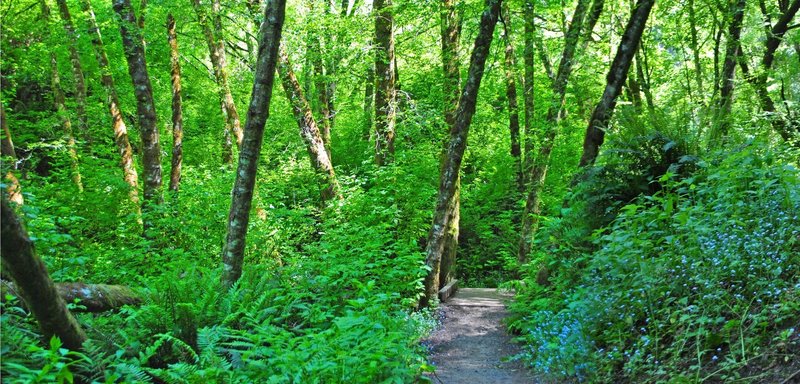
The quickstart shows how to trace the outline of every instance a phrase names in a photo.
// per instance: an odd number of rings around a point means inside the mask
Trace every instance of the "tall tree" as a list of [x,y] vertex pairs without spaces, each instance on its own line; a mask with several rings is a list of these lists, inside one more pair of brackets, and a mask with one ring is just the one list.
[[655,0],[637,0],[618,47],[616,54],[606,78],[606,85],[602,96],[594,110],[587,129],[583,146],[583,153],[580,160],[581,167],[593,164],[599,152],[599,148],[603,144],[605,132],[616,105],[616,99],[619,95],[626,78],[636,51],[639,47],[644,28]]
[[503,36],[505,44],[505,60],[506,96],[508,104],[509,116],[509,126],[511,147],[509,152],[515,161],[515,172],[517,176],[517,185],[520,190],[524,190],[524,181],[521,158],[520,131],[520,123],[516,84],[517,82],[516,61],[514,53],[513,42],[510,35],[511,27],[511,14],[509,10],[508,2],[504,2],[502,8]]
[[[523,97],[525,120],[524,144],[523,175],[523,183],[527,183],[527,178],[530,169],[533,165],[533,152],[535,133],[533,128],[534,114],[534,96],[533,92],[534,84],[534,28],[533,21],[534,15],[533,0],[525,0],[524,7],[524,39],[523,62],[524,66],[523,89]],[[544,62],[549,64],[549,60],[544,60]]]
[[[765,114],[769,115],[774,130],[785,140],[791,140],[795,135],[800,134],[800,131],[794,131],[787,124],[787,120],[776,113],[775,103],[770,95],[767,87],[769,76],[775,60],[775,54],[786,33],[790,28],[789,24],[800,9],[800,0],[794,0],[791,4],[784,4],[783,11],[776,24],[772,26],[766,13],[764,22],[767,36],[765,42],[764,51],[760,65],[755,74],[750,71],[746,58],[742,55],[738,56],[739,63],[745,78],[755,89],[761,109]],[[800,125],[795,129],[800,130]]]
[[[526,175],[528,181],[526,203],[522,219],[521,236],[518,257],[521,262],[527,261],[530,250],[533,235],[538,227],[538,218],[540,213],[541,193],[549,165],[550,156],[564,112],[567,86],[574,64],[574,59],[589,2],[588,0],[578,0],[572,19],[565,35],[565,43],[557,73],[551,85],[553,94],[546,116],[546,125],[540,141],[538,151],[534,160],[532,160]],[[528,154],[528,158],[532,158],[532,154]]]
[[244,130],[244,134],[235,181],[232,193],[232,202],[228,220],[226,241],[222,251],[223,265],[222,286],[227,289],[238,280],[242,273],[242,267],[246,237],[260,151],[262,146],[265,123],[269,115],[269,108],[276,69],[281,33],[285,15],[285,0],[268,0],[265,12],[265,18],[259,32],[259,45],[253,89]]
[[181,88],[181,73],[180,60],[178,48],[175,20],[171,12],[167,17],[167,35],[170,48],[171,75],[172,97],[172,128],[173,144],[171,162],[170,182],[169,189],[174,192],[178,192],[181,176],[182,161],[183,155],[182,149],[183,141],[183,122]]
[[375,71],[376,83],[375,106],[375,163],[380,166],[393,162],[394,152],[395,127],[397,100],[395,57],[395,47],[393,25],[393,15],[392,0],[376,0],[373,4],[373,11],[375,18]]
[[73,77],[75,83],[76,113],[78,123],[78,127],[84,139],[89,143],[90,139],[87,123],[86,108],[86,96],[87,92],[84,75],[77,46],[77,36],[66,0],[57,0],[59,11],[68,40],[70,57],[72,67]]
[[740,52],[740,39],[744,15],[746,4],[746,0],[730,0],[729,5],[731,12],[731,19],[728,25],[728,35],[726,39],[726,45],[725,56],[721,76],[721,82],[720,97],[717,102],[714,126],[712,133],[711,139],[715,141],[720,138],[727,136],[729,130],[731,109],[733,101],[734,81],[735,70]]
[[312,167],[318,175],[322,186],[321,195],[322,203],[335,197],[339,196],[339,187],[332,164],[321,133],[315,120],[310,106],[294,73],[287,53],[282,45],[279,52],[278,71],[286,94],[291,104],[293,113],[300,129],[300,134],[307,147]]
[[123,179],[129,186],[129,198],[135,206],[139,206],[138,183],[138,176],[133,161],[133,153],[128,136],[127,128],[122,116],[112,73],[102,39],[91,4],[89,0],[82,0],[83,11],[87,14],[88,32],[92,38],[92,42],[96,57],[101,73],[101,81],[106,92],[106,103],[111,117],[114,139],[120,158],[120,165],[123,171]]
[[224,37],[222,35],[221,8],[219,0],[211,0],[211,23],[206,9],[199,0],[193,0],[194,8],[205,36],[214,73],[218,88],[222,113],[225,119],[223,149],[223,163],[232,163],[232,153],[231,132],[236,141],[237,145],[241,148],[243,137],[238,113],[232,96],[228,79]]
[[[51,86],[53,94],[53,102],[63,130],[65,139],[67,143],[67,152],[70,159],[70,168],[73,182],[81,193],[83,190],[81,175],[79,169],[78,158],[71,120],[66,105],[64,93],[61,84],[57,60],[54,50],[50,52],[51,75]],[[49,28],[51,14],[50,9],[45,0],[41,0],[42,15],[46,26]]]
[[426,249],[426,261],[429,271],[424,280],[424,294],[420,302],[420,307],[427,307],[436,298],[439,287],[440,264],[446,236],[445,230],[449,215],[452,211],[451,207],[455,202],[460,170],[467,141],[470,124],[475,111],[478,93],[491,43],[495,26],[499,16],[501,5],[501,0],[489,0],[487,8],[482,15],[478,34],[473,48],[467,80],[460,97],[454,126],[450,133],[450,137],[443,166],[440,175],[440,182],[432,226],[428,239]]
[[[458,53],[461,24],[460,17],[455,6],[455,0],[443,0],[440,4],[441,44],[443,72],[444,114],[447,132],[452,132],[455,126],[461,86],[461,78]],[[455,189],[452,204],[447,207],[452,210],[447,213],[448,220],[444,225],[444,242],[440,264],[439,288],[449,284],[455,277],[455,262],[458,245],[460,218],[460,174],[456,174]],[[443,145],[442,156],[442,167],[444,167],[447,147]]]
[[64,347],[71,350],[82,350],[82,345],[87,339],[86,334],[76,320],[68,310],[64,301],[59,295],[53,282],[50,278],[44,263],[36,254],[33,243],[8,202],[3,197],[0,201],[0,224],[2,228],[2,236],[0,244],[3,271],[11,276],[22,298],[38,322],[44,336],[48,339],[53,336],[59,337]]
[[156,124],[156,114],[150,79],[147,70],[143,44],[140,31],[136,23],[136,18],[129,0],[113,0],[113,8],[120,17],[120,29],[125,55],[137,102],[137,113],[143,150],[142,162],[145,181],[144,186],[144,205],[153,204],[160,204],[163,198],[161,194],[162,178],[161,153],[158,130]]

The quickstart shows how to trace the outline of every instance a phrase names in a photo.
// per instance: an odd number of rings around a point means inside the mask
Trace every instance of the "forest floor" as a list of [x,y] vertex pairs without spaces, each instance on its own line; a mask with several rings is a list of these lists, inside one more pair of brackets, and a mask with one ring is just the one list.
[[518,346],[514,344],[501,321],[508,315],[503,300],[510,300],[512,296],[501,293],[496,289],[478,288],[462,288],[442,306],[443,323],[425,342],[431,350],[430,359],[436,367],[436,374],[429,376],[434,383],[445,384],[487,384],[494,383],[513,384],[532,383],[537,380],[518,362],[506,362],[505,359],[519,352]]

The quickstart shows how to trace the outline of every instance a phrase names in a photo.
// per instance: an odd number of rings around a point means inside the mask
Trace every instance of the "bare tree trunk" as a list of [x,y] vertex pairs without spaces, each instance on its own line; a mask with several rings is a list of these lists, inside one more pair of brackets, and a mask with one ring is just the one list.
[[537,155],[530,168],[528,175],[528,189],[525,208],[523,213],[520,244],[518,258],[521,263],[527,261],[533,237],[538,228],[541,198],[540,196],[548,169],[550,157],[563,115],[564,106],[568,81],[574,64],[574,59],[588,5],[588,0],[579,0],[565,36],[565,45],[556,76],[552,84],[553,98],[547,111],[547,125],[539,143],[539,149]]
[[279,52],[278,71],[286,94],[291,104],[293,113],[300,129],[300,134],[307,147],[312,167],[319,177],[322,186],[321,197],[322,204],[335,197],[342,198],[339,194],[339,187],[332,164],[320,131],[315,120],[310,106],[303,94],[302,89],[293,71],[286,50],[282,45]]
[[520,191],[524,190],[524,180],[521,159],[520,132],[520,123],[516,84],[517,80],[516,65],[512,40],[510,36],[511,22],[508,2],[504,2],[502,8],[503,34],[505,45],[505,66],[506,88],[506,96],[508,100],[509,116],[509,126],[511,146],[510,151],[511,156],[514,157],[517,186]]
[[712,132],[711,140],[715,141],[720,138],[724,138],[728,133],[730,125],[730,116],[733,99],[734,81],[735,69],[740,46],[739,42],[741,33],[745,7],[746,7],[746,0],[732,0],[730,3],[732,18],[728,26],[728,34],[726,42],[726,50],[721,77],[722,85],[720,91],[720,98],[718,101],[715,122],[716,127]]
[[579,165],[583,167],[594,164],[599,152],[600,147],[604,141],[604,134],[614,110],[617,98],[625,81],[636,51],[639,47],[644,28],[655,0],[638,0],[626,27],[607,76],[607,82],[603,95],[595,108],[587,128],[583,148],[583,153]]
[[228,220],[226,241],[222,253],[223,263],[222,286],[226,289],[231,287],[241,276],[247,230],[257,170],[259,156],[263,140],[264,127],[268,116],[278,56],[278,51],[285,14],[285,0],[268,0],[265,12],[265,18],[259,32],[259,45],[253,89],[244,130],[244,135],[239,157],[238,167],[232,193],[232,202]]
[[534,16],[533,0],[526,0],[524,4],[524,45],[523,58],[524,66],[523,89],[523,98],[525,118],[524,135],[523,184],[526,184],[528,174],[533,165],[535,132],[533,128],[534,114],[534,30],[533,20]]
[[[73,309],[74,312],[84,312],[95,313],[115,310],[127,305],[135,306],[140,305],[142,301],[140,296],[127,287],[119,285],[93,284],[76,283],[55,283],[55,288],[61,299],[68,303],[72,303],[78,300],[81,307]],[[3,297],[7,293],[20,297],[19,289],[15,284],[3,281],[1,286]],[[5,302],[5,296],[1,299]]]
[[[689,0],[687,6],[690,25],[690,42],[693,53],[694,65],[694,75],[698,93],[702,97],[704,93],[703,76],[703,68],[700,54],[700,45],[698,40],[698,36],[696,14],[694,0]],[[702,105],[706,104],[703,100]]]
[[375,75],[377,80],[376,84],[375,105],[375,162],[379,167],[393,162],[394,154],[395,125],[397,102],[397,95],[394,50],[393,17],[392,0],[377,0],[373,3],[375,18],[375,40],[377,47],[375,51]]
[[212,19],[213,27],[209,24],[207,12],[198,0],[193,0],[194,8],[205,36],[216,81],[219,88],[220,105],[225,119],[223,150],[223,161],[227,164],[232,162],[232,153],[231,132],[235,139],[238,147],[241,148],[243,137],[239,116],[231,93],[226,66],[227,62],[225,51],[224,40],[222,35],[221,12],[219,0],[212,0]]
[[432,227],[428,237],[426,249],[426,264],[430,269],[424,280],[424,294],[419,304],[420,307],[427,307],[433,302],[439,289],[439,282],[440,264],[446,236],[445,231],[449,219],[447,214],[452,211],[451,206],[457,201],[455,197],[458,190],[458,177],[467,141],[470,124],[475,111],[478,93],[491,43],[495,26],[500,12],[501,0],[489,0],[487,9],[482,14],[479,30],[472,53],[467,81],[461,94],[456,115],[456,120],[450,134],[450,138],[443,167],[441,172],[439,189]]
[[6,173],[5,178],[7,182],[6,192],[8,200],[19,206],[24,205],[24,200],[19,181],[13,172],[18,169],[17,157],[10,131],[8,125],[4,105],[0,102],[0,123],[4,136],[2,140],[1,155],[10,157],[12,161],[11,169]]
[[[61,86],[57,60],[55,53],[51,51],[50,55],[51,73],[51,86],[53,94],[54,105],[60,120],[64,132],[64,136],[67,143],[67,150],[70,162],[71,177],[79,192],[84,192],[79,169],[78,158],[72,126],[71,120],[65,104],[65,98],[63,90]],[[41,0],[41,5],[44,22],[47,28],[49,28],[50,21],[50,9],[45,0]]]
[[[461,87],[461,80],[458,55],[461,20],[455,8],[455,0],[443,0],[440,6],[441,39],[442,59],[444,78],[443,84],[445,121],[448,132],[452,132],[455,126]],[[452,204],[447,207],[452,210],[445,215],[449,218],[445,225],[444,231],[445,235],[440,265],[439,282],[438,289],[450,283],[455,277],[455,263],[457,254],[460,219],[460,174],[456,174],[455,189]],[[442,167],[444,167],[447,147],[443,147],[442,154]]]
[[68,310],[64,301],[59,295],[52,281],[42,260],[36,255],[33,243],[14,212],[4,198],[0,202],[0,221],[2,237],[0,244],[3,271],[11,276],[15,283],[22,298],[36,319],[45,337],[49,339],[53,336],[59,337],[64,347],[71,350],[82,350],[82,345],[87,339],[86,334],[76,320]]
[[363,104],[364,126],[362,137],[365,141],[369,141],[373,126],[374,121],[373,116],[375,96],[374,88],[375,78],[375,67],[371,65],[366,68],[364,100]]
[[120,156],[120,164],[123,171],[123,179],[129,186],[129,199],[139,210],[138,177],[133,161],[133,152],[128,137],[127,128],[122,116],[111,70],[97,23],[89,0],[82,0],[82,8],[88,16],[89,34],[91,36],[96,58],[101,72],[101,80],[106,92],[106,103],[109,109],[112,122],[112,128],[114,135],[114,140]]
[[168,42],[170,47],[171,67],[172,103],[172,126],[173,142],[169,190],[176,192],[179,190],[179,185],[181,178],[181,173],[183,153],[182,152],[183,128],[182,102],[181,91],[181,72],[178,47],[175,26],[175,20],[171,12],[167,17]]
[[76,91],[76,114],[78,122],[78,129],[86,142],[92,141],[88,131],[86,109],[86,97],[87,91],[83,72],[77,47],[77,37],[66,0],[57,0],[60,16],[63,22],[65,31],[69,41],[69,49]]
[[120,17],[120,30],[129,72],[132,81],[137,102],[137,113],[143,150],[142,160],[145,180],[144,187],[144,206],[151,204],[160,204],[163,198],[161,194],[162,178],[161,153],[158,130],[156,124],[156,112],[152,92],[152,88],[146,66],[146,62],[142,43],[141,32],[136,25],[136,18],[129,0],[113,0],[113,8]]

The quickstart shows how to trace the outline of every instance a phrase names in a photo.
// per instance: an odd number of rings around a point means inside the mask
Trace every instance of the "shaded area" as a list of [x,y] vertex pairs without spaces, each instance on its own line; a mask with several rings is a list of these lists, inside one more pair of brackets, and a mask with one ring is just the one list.
[[504,383],[532,383],[536,381],[519,362],[504,362],[507,358],[519,352],[517,347],[511,340],[501,322],[507,315],[503,300],[510,299],[511,295],[500,294],[496,289],[470,288],[463,288],[458,290],[455,296],[442,307],[443,325],[425,341],[431,351],[430,360],[436,367],[435,378],[431,374],[432,381],[446,384],[467,383],[475,384]]

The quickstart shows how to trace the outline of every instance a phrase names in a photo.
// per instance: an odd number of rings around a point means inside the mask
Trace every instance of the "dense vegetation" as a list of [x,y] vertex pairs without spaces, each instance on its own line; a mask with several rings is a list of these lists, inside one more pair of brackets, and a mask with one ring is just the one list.
[[[797,15],[800,1],[690,0],[681,2],[578,0],[560,3],[536,0],[392,1],[288,1],[282,26],[276,11],[285,1],[151,1],[26,0],[0,3],[3,148],[3,276],[1,372],[3,382],[401,383],[423,381],[432,369],[421,341],[437,324],[435,291],[457,277],[460,286],[512,288],[517,293],[508,324],[523,348],[519,358],[544,379],[562,382],[780,382],[798,372],[800,349],[800,36]],[[65,302],[88,341],[71,349],[36,316],[35,304],[18,291],[35,273],[17,273],[20,248],[13,218],[18,216],[53,281],[128,286],[135,304],[89,312],[87,298]],[[236,276],[236,247],[243,247],[242,277]],[[283,51],[266,38],[276,32]],[[248,173],[256,187],[244,189]]]

